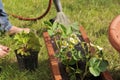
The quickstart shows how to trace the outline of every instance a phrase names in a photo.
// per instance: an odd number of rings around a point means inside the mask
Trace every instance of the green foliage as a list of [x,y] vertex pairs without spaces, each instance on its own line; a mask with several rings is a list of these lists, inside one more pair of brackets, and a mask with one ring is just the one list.
[[[61,0],[63,8],[63,10],[70,20],[72,22],[77,21],[77,22],[82,24],[90,38],[90,40],[95,44],[99,44],[97,45],[103,46],[104,50],[104,56],[109,62],[108,72],[109,70],[114,80],[120,80],[120,64],[120,58],[119,54],[110,44],[108,40],[108,27],[110,23],[114,17],[120,14],[120,0],[70,0]],[[2,61],[1,66],[2,64],[2,72],[0,77],[1,77],[5,78],[3,79],[0,78],[0,80],[35,80],[51,80],[50,70],[48,66],[49,62],[47,61],[48,59],[47,51],[45,45],[42,35],[39,38],[42,45],[41,52],[40,50],[41,55],[39,56],[40,62],[39,70],[38,70],[33,73],[19,72],[18,68],[16,68],[17,64],[15,64],[16,62],[14,59],[14,55],[12,50],[14,50],[15,46],[14,48],[13,38],[5,35],[6,36],[2,37],[0,35],[0,44],[6,45],[7,46],[11,48],[10,52],[9,57],[5,58],[7,60]],[[15,14],[26,17],[36,17],[43,13],[47,7],[48,1],[49,0],[6,0],[2,0],[4,4],[5,10],[8,13]],[[39,29],[42,33],[43,28],[47,27],[43,24],[43,21],[45,21],[55,17],[56,15],[56,11],[54,6],[53,4],[50,11],[47,15],[47,16],[42,19],[37,21],[37,22],[26,21],[22,21],[14,18],[9,15],[9,19],[12,24],[17,26],[20,27],[29,27],[29,28],[38,30]],[[7,67],[10,66],[11,68]]]
[[14,37],[16,47],[15,50],[17,50],[17,53],[23,55],[27,55],[25,56],[30,55],[29,50],[39,51],[41,46],[39,42],[39,39],[37,35],[36,36],[34,32],[27,33],[23,32],[16,34]]
[[108,65],[108,62],[106,60],[102,60],[98,58],[94,57],[89,60],[90,65],[89,70],[94,76],[99,76],[102,71],[103,73],[106,69]]
[[[81,79],[81,80],[85,80],[83,79],[90,73],[96,77],[101,75],[100,74],[100,73],[105,71],[107,69],[108,65],[108,61],[104,59],[102,51],[102,48],[98,46],[96,46],[90,43],[91,44],[87,43],[86,43],[80,39],[79,38],[78,36],[82,35],[79,33],[79,29],[76,27],[80,27],[78,25],[68,26],[69,27],[63,26],[64,25],[58,23],[54,23],[53,26],[49,25],[52,26],[48,28],[48,31],[51,37],[53,37],[55,41],[59,51],[56,55],[56,57],[58,57],[62,64],[64,64],[66,67],[66,71],[70,76],[71,80],[74,78],[75,78],[76,74],[79,74]],[[79,65],[79,61],[80,63],[81,61],[85,63],[85,65],[84,69],[79,68],[79,66],[83,66],[84,65]],[[95,53],[91,53],[91,51],[89,50],[91,46],[95,48]],[[79,48],[79,50],[77,50],[75,46],[77,45]],[[75,65],[77,67],[71,67]],[[84,52],[81,50],[82,48],[84,51]],[[86,45],[87,47],[84,46]],[[56,38],[57,37],[59,38]]]
[[[63,25],[55,22],[54,24],[53,22],[53,26],[50,22],[46,21],[44,22],[48,27],[48,32],[50,35],[51,36],[60,34],[62,37],[67,37],[68,36],[72,33],[73,33],[74,30],[74,33],[77,32],[78,32],[79,28],[78,23],[77,22],[70,25],[70,27],[65,28],[67,27]],[[80,34],[78,33],[76,33],[76,34]]]

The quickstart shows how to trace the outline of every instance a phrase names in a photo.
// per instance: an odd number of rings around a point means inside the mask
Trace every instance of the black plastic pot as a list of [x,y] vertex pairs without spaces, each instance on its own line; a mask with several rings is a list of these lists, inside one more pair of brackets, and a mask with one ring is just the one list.
[[16,49],[15,52],[17,59],[20,70],[26,70],[24,69],[28,70],[33,71],[38,67],[38,54],[39,52],[38,51],[34,51],[30,50],[30,55],[26,56],[25,55],[17,54],[17,53]]

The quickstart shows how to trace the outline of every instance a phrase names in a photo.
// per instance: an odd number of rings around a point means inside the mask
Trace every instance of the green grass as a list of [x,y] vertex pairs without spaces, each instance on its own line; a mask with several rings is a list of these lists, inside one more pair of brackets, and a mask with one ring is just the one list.
[[[108,69],[112,75],[114,79],[115,80],[120,80],[120,58],[119,54],[110,44],[108,40],[108,28],[112,19],[118,15],[119,15],[120,11],[120,0],[65,0],[61,0],[63,6],[63,10],[67,16],[68,16],[72,23],[73,22],[77,22],[84,27],[87,33],[90,38],[91,42],[100,46],[104,48],[104,55],[107,60],[108,60],[110,65],[109,65]],[[39,37],[41,42],[39,42],[43,45],[40,52],[39,53],[39,66],[36,72],[27,72],[29,71],[20,72],[17,64],[15,55],[13,49],[14,51],[14,44],[12,40],[13,37],[11,37],[7,35],[3,37],[0,37],[0,43],[10,47],[11,48],[10,55],[6,56],[4,59],[0,59],[0,66],[2,67],[2,71],[0,74],[0,80],[51,80],[51,75],[48,61],[48,57],[47,52],[43,38],[41,32],[42,34],[43,28],[47,27],[43,24],[43,22],[52,18],[56,16],[56,13],[54,5],[52,5],[52,7],[49,13],[43,19],[36,21],[38,22],[26,21],[21,21],[17,19],[10,16],[9,17],[10,20],[12,24],[13,24],[20,27],[29,27],[30,29],[34,29],[39,30]],[[48,0],[3,0],[5,9],[7,13],[11,13],[27,17],[36,17],[42,14],[45,10],[47,8]]]

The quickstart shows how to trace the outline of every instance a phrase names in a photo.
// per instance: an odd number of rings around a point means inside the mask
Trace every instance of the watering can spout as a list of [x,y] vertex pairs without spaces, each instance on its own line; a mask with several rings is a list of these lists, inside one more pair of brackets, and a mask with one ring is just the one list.
[[60,0],[53,0],[55,7],[57,11],[58,12],[62,12],[62,6]]
[[55,22],[57,22],[67,26],[70,24],[70,20],[68,18],[64,13],[62,10],[62,6],[60,0],[53,0],[57,13],[56,17],[54,18],[56,19],[51,19],[52,23]]

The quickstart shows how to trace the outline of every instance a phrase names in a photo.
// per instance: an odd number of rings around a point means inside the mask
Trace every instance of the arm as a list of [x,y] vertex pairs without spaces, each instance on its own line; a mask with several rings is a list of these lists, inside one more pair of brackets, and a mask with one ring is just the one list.
[[4,31],[8,31],[11,27],[12,26],[8,19],[8,16],[5,11],[2,3],[2,0],[0,0],[0,23],[1,27],[0,28],[0,32],[1,30]]
[[7,15],[5,11],[1,0],[0,1],[0,17],[3,16],[7,17]]

